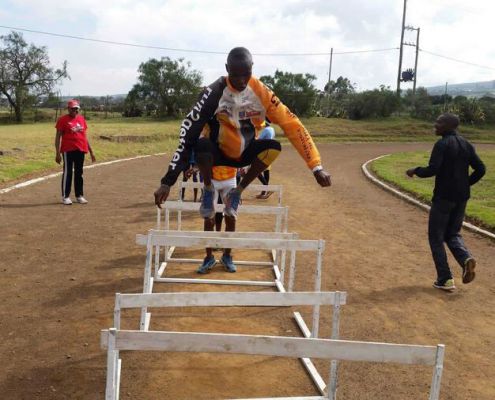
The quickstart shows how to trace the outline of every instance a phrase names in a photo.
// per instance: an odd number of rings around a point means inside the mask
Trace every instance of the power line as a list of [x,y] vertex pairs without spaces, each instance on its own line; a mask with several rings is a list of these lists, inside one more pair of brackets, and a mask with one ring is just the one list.
[[[333,52],[334,56],[336,54],[350,54],[361,53],[378,52],[394,50],[398,50],[400,48],[398,47],[394,47],[390,48],[378,49],[365,50],[351,51]],[[329,55],[329,53],[325,53],[325,55]]]
[[491,70],[495,70],[495,68],[478,64],[462,60],[461,60],[447,56],[442,55],[429,51],[428,51],[421,48],[419,50],[425,53],[452,61],[469,65]]
[[[72,39],[106,44],[141,48],[159,50],[193,53],[226,55],[229,52],[220,51],[198,50],[157,46],[137,44],[131,43],[89,38],[71,35],[22,28],[0,25],[0,28],[12,29],[13,30],[59,37]],[[318,53],[252,53],[253,55],[260,56],[327,56],[331,53],[327,52]],[[332,54],[352,54],[361,53],[380,52],[393,50],[397,50],[399,48],[395,47],[393,48],[375,49],[348,51],[335,52]]]

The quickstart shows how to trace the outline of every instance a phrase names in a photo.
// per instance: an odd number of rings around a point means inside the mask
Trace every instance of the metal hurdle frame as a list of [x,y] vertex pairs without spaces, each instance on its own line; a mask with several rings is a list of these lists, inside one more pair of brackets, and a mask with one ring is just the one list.
[[[232,293],[226,292],[212,292],[200,293],[196,292],[174,293],[128,294],[116,294],[114,313],[114,329],[121,330],[121,313],[123,309],[157,307],[231,307],[235,306],[254,307],[280,307],[309,305],[313,307],[317,306],[328,305],[332,306],[331,333],[331,339],[338,339],[340,315],[340,307],[346,303],[346,292],[294,292],[290,293],[272,292],[236,292]],[[118,399],[118,393],[120,382],[121,361],[117,350],[108,361],[106,399]],[[335,368],[335,373],[330,373],[330,387],[332,391],[331,399],[335,398],[337,383],[336,360],[332,360],[331,369]],[[148,331],[149,326],[140,325],[140,330]],[[112,397],[111,393],[117,393],[117,396]]]
[[[120,368],[119,351],[128,350],[183,352],[201,352],[258,355],[300,358],[307,358],[312,357],[332,360],[410,364],[434,366],[429,396],[429,400],[438,400],[442,375],[445,346],[441,344],[434,346],[411,345],[325,339],[284,337],[278,336],[244,335],[157,331],[143,331],[121,330],[112,328],[108,330],[102,330],[100,340],[102,349],[107,349],[107,391],[106,400],[118,400],[118,385],[120,381]],[[316,400],[332,399],[330,391],[327,395],[304,397],[263,398],[265,400],[293,400],[297,399]],[[330,385],[331,377],[327,379]]]
[[[253,184],[249,184],[244,190],[244,192],[254,192],[269,191],[273,192],[277,194],[277,199],[279,207],[282,205],[283,187],[282,185],[271,185]],[[189,182],[178,181],[178,199],[181,200],[181,190],[189,188],[192,189],[204,189],[204,183],[200,182],[193,182],[187,181]]]
[[[136,235],[136,244],[147,246],[143,288],[143,293],[152,294],[154,282],[189,283],[199,283],[237,285],[250,285],[270,287],[274,287],[280,292],[285,293],[286,252],[290,251],[290,260],[288,278],[288,292],[293,292],[296,270],[296,251],[315,251],[317,256],[316,263],[314,285],[314,292],[321,292],[322,262],[325,240],[302,240],[290,238],[294,234],[282,233],[238,232],[206,232],[166,231],[150,230],[147,235]],[[280,269],[274,267],[275,281],[253,281],[215,280],[203,278],[171,278],[163,277],[158,273],[165,271],[166,263],[159,267],[158,271],[155,263],[155,274],[152,276],[152,259],[153,249],[158,246],[211,247],[219,247],[269,250],[273,248],[282,253]],[[317,338],[319,333],[319,306],[315,305],[313,309],[311,331],[298,311],[294,313],[296,323],[305,337]],[[310,359],[304,358],[302,362],[321,394],[325,394],[326,386],[325,382]],[[141,311],[141,317],[140,326],[142,330],[149,330],[151,315],[144,306]],[[337,363],[332,363],[332,373],[337,374]],[[333,324],[337,331],[332,334],[339,336],[338,323]]]

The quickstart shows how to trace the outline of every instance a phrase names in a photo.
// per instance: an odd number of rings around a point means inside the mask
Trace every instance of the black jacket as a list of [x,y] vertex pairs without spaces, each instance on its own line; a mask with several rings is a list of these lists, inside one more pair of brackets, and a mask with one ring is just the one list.
[[[444,134],[435,144],[430,157],[429,164],[427,167],[418,167],[414,170],[416,175],[423,178],[427,177],[436,176],[435,181],[435,186],[433,194],[433,200],[442,199],[456,202],[465,201],[470,198],[470,186],[479,181],[485,175],[485,166],[477,154],[473,146],[464,138],[454,131]],[[469,166],[473,167],[473,172],[469,175]]]

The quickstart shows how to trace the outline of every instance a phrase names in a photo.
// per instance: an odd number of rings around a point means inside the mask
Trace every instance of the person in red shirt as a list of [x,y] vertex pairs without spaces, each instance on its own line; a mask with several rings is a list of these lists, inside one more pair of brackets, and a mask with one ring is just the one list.
[[74,169],[74,186],[77,203],[84,204],[88,201],[84,198],[83,187],[83,170],[85,155],[89,151],[92,162],[97,161],[95,157],[86,135],[87,125],[83,116],[79,114],[80,106],[79,102],[73,99],[68,102],[68,114],[60,117],[56,124],[56,129],[55,146],[56,154],[55,161],[60,164],[63,156],[63,170],[61,187],[62,193],[62,203],[66,205],[71,205],[72,201],[70,197],[72,182],[72,172]]

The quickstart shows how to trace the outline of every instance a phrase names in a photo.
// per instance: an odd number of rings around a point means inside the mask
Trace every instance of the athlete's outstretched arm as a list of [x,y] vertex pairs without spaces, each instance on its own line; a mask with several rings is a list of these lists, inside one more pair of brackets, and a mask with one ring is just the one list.
[[266,109],[266,114],[269,119],[280,126],[288,138],[311,170],[318,184],[323,187],[331,186],[331,177],[329,173],[325,171],[321,164],[321,158],[318,150],[311,136],[298,117],[291,112],[288,107],[281,102],[276,95],[263,85],[259,90],[260,97]]

